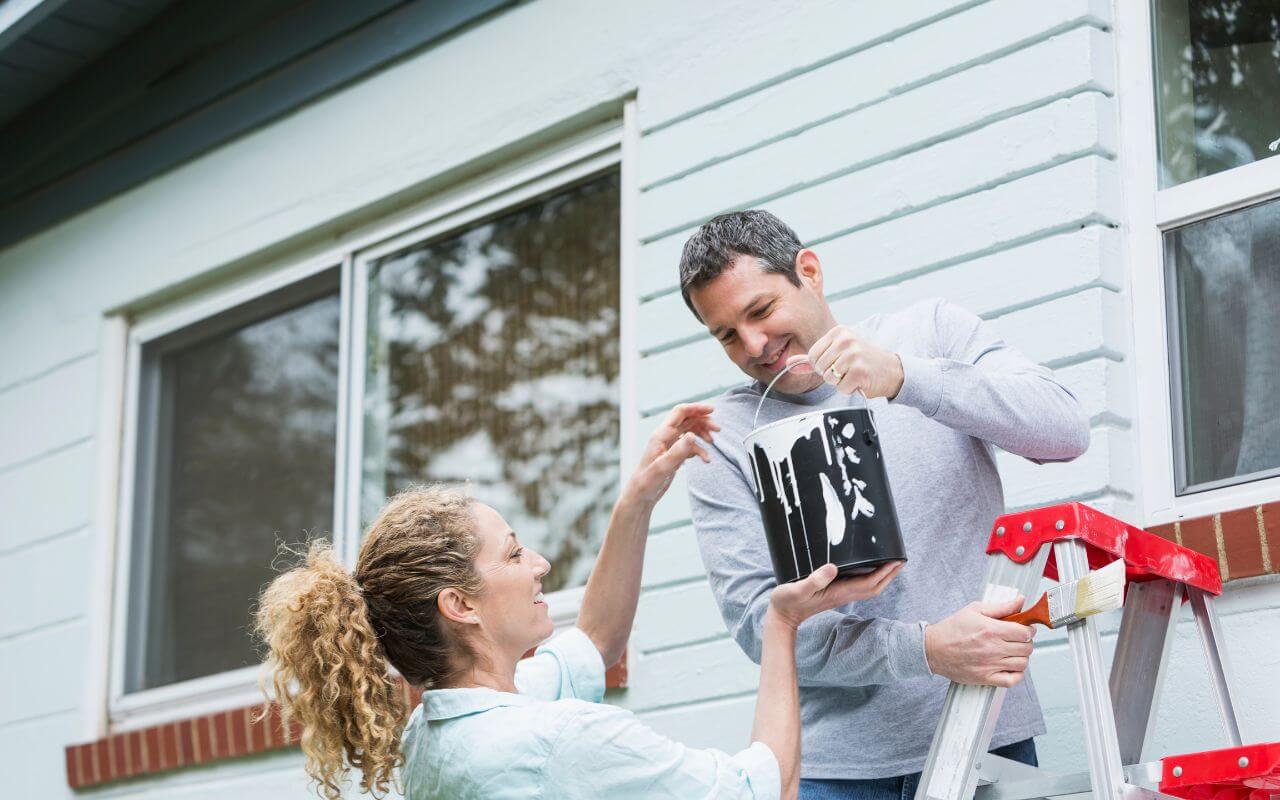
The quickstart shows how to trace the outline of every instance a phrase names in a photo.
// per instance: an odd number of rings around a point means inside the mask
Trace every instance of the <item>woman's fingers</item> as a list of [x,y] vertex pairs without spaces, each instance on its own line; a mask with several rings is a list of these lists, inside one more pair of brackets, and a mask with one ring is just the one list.
[[828,587],[835,579],[839,571],[834,564],[825,564],[817,569],[804,579],[803,584],[805,589],[812,595],[816,595]]
[[697,438],[691,433],[686,433],[681,435],[671,447],[656,460],[654,464],[661,464],[664,469],[672,474],[690,457],[696,456],[709,464],[709,456],[699,443]]
[[704,403],[689,403],[677,405],[668,413],[662,423],[650,437],[642,464],[652,461],[676,443],[681,435],[691,431],[709,443],[711,442],[711,431],[719,430],[719,426],[710,420],[709,416],[715,408],[711,405]]
[[692,431],[710,442],[710,430],[719,430],[719,426],[712,422],[709,415],[715,410],[712,405],[704,403],[688,403],[675,406],[668,414],[654,436],[660,439],[667,448],[683,433]]

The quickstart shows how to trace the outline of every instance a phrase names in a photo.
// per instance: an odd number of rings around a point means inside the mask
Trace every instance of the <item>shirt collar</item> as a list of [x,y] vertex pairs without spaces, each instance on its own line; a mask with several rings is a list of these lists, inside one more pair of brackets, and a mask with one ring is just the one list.
[[446,719],[474,714],[504,706],[523,706],[536,702],[532,697],[481,687],[428,690],[422,694],[422,703],[425,718],[430,721]]
[[[776,400],[802,406],[816,406],[824,403],[838,391],[833,385],[823,382],[816,388],[808,392],[797,394],[784,393],[775,388],[769,392],[768,400]],[[751,385],[757,397],[763,394],[768,385],[758,380]]]

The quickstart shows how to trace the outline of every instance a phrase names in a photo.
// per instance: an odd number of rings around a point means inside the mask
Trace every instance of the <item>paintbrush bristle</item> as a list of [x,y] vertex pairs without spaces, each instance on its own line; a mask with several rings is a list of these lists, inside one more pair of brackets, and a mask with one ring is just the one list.
[[1126,574],[1125,563],[1121,560],[1116,560],[1106,566],[1087,575],[1078,581],[1074,613],[1076,617],[1081,618],[1119,608],[1123,603],[1123,598]]

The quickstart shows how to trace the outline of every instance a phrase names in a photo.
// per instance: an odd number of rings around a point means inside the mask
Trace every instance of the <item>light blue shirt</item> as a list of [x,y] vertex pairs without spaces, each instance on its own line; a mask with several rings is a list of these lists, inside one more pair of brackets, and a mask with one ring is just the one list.
[[603,703],[605,669],[600,654],[586,634],[573,627],[550,640],[517,666],[517,694],[482,688],[428,690],[408,721],[401,744],[406,759],[402,775],[407,800],[502,800],[510,798],[571,798],[621,800],[632,798],[709,798],[773,800],[781,795],[779,766],[772,751],[759,741],[733,756],[714,749],[692,749],[658,734],[626,710]]

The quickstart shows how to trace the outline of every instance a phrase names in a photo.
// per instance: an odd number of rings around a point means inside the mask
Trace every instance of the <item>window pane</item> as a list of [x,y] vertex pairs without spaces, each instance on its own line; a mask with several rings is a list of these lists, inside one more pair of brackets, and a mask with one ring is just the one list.
[[387,496],[414,482],[471,480],[473,496],[501,512],[526,544],[544,555],[553,566],[543,585],[547,591],[584,584],[609,516],[618,481],[619,252],[619,182],[615,173],[444,239],[425,243],[377,262],[370,284],[369,359],[363,516],[367,523]]
[[1193,224],[1165,234],[1171,289],[1171,351],[1177,388],[1173,402],[1181,417],[1181,430],[1174,432],[1180,464],[1179,494],[1275,473],[1280,468],[1280,200]]
[[130,582],[132,610],[126,690],[137,691],[259,663],[248,632],[250,606],[269,577],[277,540],[297,542],[309,535],[325,535],[332,529],[336,428],[339,299],[327,286],[324,294],[282,311],[278,297],[264,319],[260,305],[254,319],[243,321],[244,310],[236,313],[235,326],[228,330],[224,318],[151,344],[144,353],[141,416],[136,558]]
[[1280,150],[1280,15],[1280,0],[1154,0],[1156,97],[1162,188],[1273,156]]

